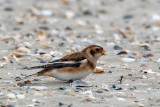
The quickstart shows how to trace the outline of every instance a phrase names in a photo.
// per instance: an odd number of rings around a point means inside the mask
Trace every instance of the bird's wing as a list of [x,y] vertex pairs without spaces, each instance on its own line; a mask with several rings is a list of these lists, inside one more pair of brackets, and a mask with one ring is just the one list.
[[55,60],[49,63],[59,62],[63,62],[70,61],[78,62],[83,60],[87,58],[81,53],[83,52],[74,52],[76,53],[72,53],[63,57],[60,59]]
[[57,63],[56,61],[55,63],[43,65],[41,66],[35,66],[28,68],[31,69],[43,68],[46,69],[58,69],[68,67],[78,67],[83,63],[78,62],[72,63],[68,63],[64,62],[66,63],[60,62]]
[[36,66],[28,68],[29,69],[43,68],[46,69],[58,69],[68,67],[78,67],[83,63],[81,62],[87,58],[80,52],[76,52],[65,56],[60,59],[56,60],[53,61],[48,64],[40,66]]

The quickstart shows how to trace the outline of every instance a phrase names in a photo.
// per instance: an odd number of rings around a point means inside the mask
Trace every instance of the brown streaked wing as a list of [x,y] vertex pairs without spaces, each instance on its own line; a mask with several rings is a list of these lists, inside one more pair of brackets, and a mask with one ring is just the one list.
[[72,53],[61,58],[62,59],[55,60],[51,62],[48,63],[58,62],[63,61],[61,62],[68,61],[75,61],[76,62],[86,59],[86,57],[80,52],[74,52],[76,53]]

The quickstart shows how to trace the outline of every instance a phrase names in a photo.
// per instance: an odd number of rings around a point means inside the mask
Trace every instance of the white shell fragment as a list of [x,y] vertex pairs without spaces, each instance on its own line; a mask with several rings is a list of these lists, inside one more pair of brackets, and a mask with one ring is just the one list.
[[121,60],[124,62],[134,62],[136,60],[132,58],[122,58]]
[[6,97],[13,99],[17,98],[16,97],[15,94],[11,93],[6,95],[8,96]]
[[48,88],[44,86],[32,86],[29,88],[34,89],[38,91],[46,90]]

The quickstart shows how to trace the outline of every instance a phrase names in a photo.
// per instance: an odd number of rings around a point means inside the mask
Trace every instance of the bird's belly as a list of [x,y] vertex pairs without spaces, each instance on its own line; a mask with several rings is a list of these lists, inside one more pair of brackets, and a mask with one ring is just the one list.
[[65,81],[74,80],[79,80],[84,78],[93,72],[92,71],[90,68],[89,70],[78,72],[73,73],[65,72],[57,72],[57,70],[53,70],[51,73],[51,76],[57,79]]

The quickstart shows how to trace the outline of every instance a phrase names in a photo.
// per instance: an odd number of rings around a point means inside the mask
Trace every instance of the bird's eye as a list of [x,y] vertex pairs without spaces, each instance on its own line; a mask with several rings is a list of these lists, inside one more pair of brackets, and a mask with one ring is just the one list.
[[96,51],[99,52],[101,50],[97,48]]

